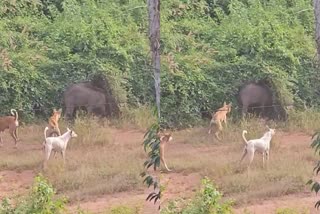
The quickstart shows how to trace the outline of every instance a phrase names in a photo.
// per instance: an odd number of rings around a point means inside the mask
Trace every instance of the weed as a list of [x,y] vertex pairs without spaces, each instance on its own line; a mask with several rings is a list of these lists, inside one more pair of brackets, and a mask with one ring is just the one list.
[[232,213],[231,208],[232,202],[229,201],[225,202],[221,202],[222,195],[217,189],[213,182],[212,182],[207,178],[202,179],[202,184],[201,189],[193,200],[184,200],[182,199],[170,202],[168,207],[164,208],[161,212],[163,214],[225,214]]

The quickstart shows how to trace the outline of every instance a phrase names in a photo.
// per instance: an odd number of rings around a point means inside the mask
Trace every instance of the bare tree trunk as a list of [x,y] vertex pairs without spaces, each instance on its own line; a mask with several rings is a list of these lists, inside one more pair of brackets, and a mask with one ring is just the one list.
[[160,119],[160,0],[148,0],[149,20],[149,37],[152,56],[152,64],[154,71],[155,91],[156,103],[158,112],[158,116]]
[[315,39],[317,46],[317,52],[319,62],[320,60],[320,0],[314,0],[314,6],[315,22]]

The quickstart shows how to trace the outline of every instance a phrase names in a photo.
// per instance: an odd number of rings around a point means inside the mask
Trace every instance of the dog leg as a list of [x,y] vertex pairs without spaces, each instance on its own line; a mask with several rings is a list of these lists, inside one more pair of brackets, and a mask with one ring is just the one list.
[[2,132],[0,132],[0,147],[4,146],[3,145],[3,141],[1,136]]
[[56,153],[58,152],[54,151],[53,152],[53,158],[56,159]]
[[213,120],[211,120],[209,125],[209,129],[208,134],[211,134],[212,126],[213,122],[214,124]]
[[263,164],[263,168],[265,168],[265,152],[263,152],[262,155]]
[[17,131],[17,127],[14,131],[14,134],[18,142],[20,139],[18,138]]
[[247,149],[245,148],[243,152],[243,154],[241,158],[240,163],[240,165],[247,154]]
[[217,132],[215,132],[215,136],[220,142],[221,140],[221,138],[219,136],[219,131]]
[[162,160],[163,163],[167,171],[170,171],[168,172],[173,171],[168,168],[166,163],[164,163],[166,162]]
[[15,142],[15,148],[17,148],[17,139],[14,133],[14,130],[10,130],[10,134],[14,140]]
[[250,150],[249,153],[247,150],[248,154],[248,157],[249,161],[247,169],[248,171],[248,177],[250,173],[250,167],[252,162],[254,158],[254,152],[253,154]]
[[45,147],[45,152],[44,156],[43,169],[47,168],[47,163],[50,158],[51,153],[52,149],[47,147]]
[[65,168],[65,151],[61,151],[61,152],[63,159],[63,165]]
[[267,165],[266,165],[268,169],[269,163],[269,155],[270,157],[269,151],[266,151],[266,157]]

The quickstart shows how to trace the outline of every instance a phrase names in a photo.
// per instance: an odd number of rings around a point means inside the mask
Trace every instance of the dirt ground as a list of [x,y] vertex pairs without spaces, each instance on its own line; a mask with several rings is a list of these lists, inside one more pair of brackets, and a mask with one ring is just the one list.
[[[122,205],[126,207],[137,207],[140,214],[158,213],[159,203],[154,204],[153,202],[145,201],[146,197],[153,189],[144,189],[146,190],[137,189],[128,191],[105,195],[101,195],[78,201],[68,204],[68,209],[71,213],[75,213],[80,208],[85,211],[89,211],[91,213],[104,213],[109,209],[121,206]],[[13,197],[13,198],[27,194],[32,186],[34,178],[39,171],[39,166],[36,166],[34,170],[26,170],[22,169],[10,170],[0,170],[0,200],[6,197]],[[42,152],[40,142],[24,144],[24,142],[19,142],[19,146],[18,149],[14,148],[11,138],[5,132],[4,137],[5,144],[0,149],[0,157],[8,156],[21,155],[21,151],[28,152],[33,151],[32,155],[36,154],[41,156]],[[113,142],[115,145],[122,144],[118,146],[129,144],[133,141],[142,141],[144,133],[137,130],[124,130],[108,128]],[[29,153],[25,153],[25,155],[29,155]]]
[[[316,194],[310,192],[310,187],[306,186],[303,192],[276,197],[266,198],[257,198],[254,200],[246,203],[236,204],[234,208],[234,214],[241,214],[245,213],[256,214],[275,214],[279,208],[288,208],[296,211],[299,213],[319,213],[314,207],[315,202],[320,199]],[[194,173],[178,169],[178,172],[165,172],[161,178],[161,182],[167,186],[162,200],[162,204],[166,204],[168,201],[179,197],[188,199],[195,195],[195,192],[200,188],[200,180],[204,173]],[[222,145],[214,145],[199,146],[199,148],[195,148],[196,146],[188,144],[185,144],[178,139],[175,140],[177,141],[168,146],[168,151],[167,160],[169,163],[170,155],[169,150],[175,151],[178,150],[183,154],[199,154],[199,156],[209,153],[213,155],[219,153],[227,153],[229,147]],[[279,143],[278,150],[289,150],[295,152],[299,152],[299,147],[310,147],[311,136],[303,133],[289,133],[279,132],[277,134]],[[238,154],[241,155],[241,149]],[[193,161],[189,159],[188,161]],[[271,157],[272,159],[272,152]]]
[[[316,213],[316,209],[314,209],[314,204],[319,198],[307,188],[303,192],[265,199],[257,199],[252,202],[241,204],[237,204],[234,209],[236,214],[245,213],[249,210],[249,213],[264,214],[275,213],[276,209],[289,207],[296,210],[307,210],[311,213]],[[150,190],[140,191],[133,191],[110,194],[92,198],[89,200],[85,200],[78,203],[68,204],[70,210],[76,210],[79,206],[84,209],[96,213],[100,213],[110,207],[116,205],[133,205],[139,202],[144,204],[141,213],[151,214],[158,213],[158,204],[154,205],[149,202],[144,202],[147,194]],[[161,183],[165,184],[166,188],[161,204],[164,205],[170,200],[179,197],[188,198],[192,197],[199,188],[200,184],[200,180],[204,174],[181,170],[175,171],[173,168],[173,172],[167,173],[163,173],[161,177]],[[18,170],[8,170],[0,171],[0,199],[6,196],[13,196],[27,193],[32,184],[35,172],[31,170]],[[302,133],[279,133],[280,149],[286,149],[300,145],[310,145],[310,136]],[[190,146],[181,142],[177,142],[169,146],[167,150],[177,150],[181,153],[198,153],[205,152],[207,153],[226,152],[223,146],[218,147],[214,144],[201,147],[195,151],[195,146]],[[120,141],[122,142],[143,139],[143,132],[113,129],[111,133],[116,142]],[[6,143],[5,148],[0,148],[0,157],[3,156],[3,153],[16,155],[16,150],[11,143]],[[22,151],[26,150],[35,149],[41,151],[39,144],[25,145],[21,142],[18,150]],[[222,148],[219,150],[216,148]]]

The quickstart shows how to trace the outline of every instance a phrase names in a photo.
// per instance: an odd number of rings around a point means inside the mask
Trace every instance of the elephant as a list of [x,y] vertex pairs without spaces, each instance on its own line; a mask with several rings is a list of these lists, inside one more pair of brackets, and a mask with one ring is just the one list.
[[262,116],[272,117],[274,113],[273,104],[273,95],[271,90],[267,85],[252,82],[244,85],[240,88],[238,95],[238,102],[241,109],[242,116],[244,117],[248,111],[249,109],[252,113],[256,113],[261,115]]
[[73,118],[77,109],[80,108],[85,108],[89,114],[93,114],[99,116],[103,116],[101,117],[107,116],[106,111],[107,103],[106,96],[103,90],[95,87],[89,82],[84,82],[82,83],[77,83],[72,85],[64,92],[63,97],[63,101],[65,108],[65,115],[67,119]]

